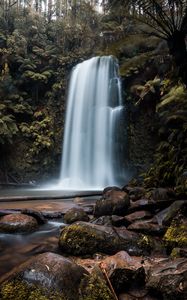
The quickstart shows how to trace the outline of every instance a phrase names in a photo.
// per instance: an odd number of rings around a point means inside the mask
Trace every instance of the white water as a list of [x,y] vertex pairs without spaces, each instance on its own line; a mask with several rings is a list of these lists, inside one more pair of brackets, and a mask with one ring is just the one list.
[[120,185],[120,179],[123,175],[122,165],[120,161],[120,157],[117,147],[116,133],[118,126],[118,122],[123,111],[121,92],[121,84],[118,75],[118,66],[116,60],[110,56],[95,57],[77,65],[73,70],[70,82],[66,117],[64,138],[62,156],[61,173],[60,178],[59,187],[63,189],[77,190],[88,189],[100,189],[110,185]]

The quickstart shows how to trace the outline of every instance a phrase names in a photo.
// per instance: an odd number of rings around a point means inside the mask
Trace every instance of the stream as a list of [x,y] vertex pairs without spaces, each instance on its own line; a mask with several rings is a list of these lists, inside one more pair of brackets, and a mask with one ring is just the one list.
[[[89,213],[89,210],[92,209],[93,205],[98,197],[97,195],[80,197],[75,197],[75,195],[82,195],[82,192],[64,192],[48,193],[48,191],[42,193],[39,191],[32,193],[29,191],[20,190],[22,191],[14,190],[1,190],[0,197],[0,213],[7,209],[11,212],[15,210],[19,212],[24,209],[32,209],[40,212],[46,216],[47,221],[44,225],[39,225],[37,231],[25,234],[10,234],[0,233],[0,277],[2,276],[13,268],[25,261],[32,256],[49,251],[52,252],[58,253],[58,240],[61,227],[66,226],[63,222],[63,214],[69,209],[73,207],[81,207]],[[29,198],[35,196],[34,200],[24,200],[23,196]],[[48,200],[43,200],[44,195]],[[58,198],[50,200],[49,198],[55,198],[55,196]],[[73,197],[67,200],[66,197]],[[64,199],[58,199],[60,196]],[[85,195],[90,193],[84,192]],[[43,199],[39,199],[41,195]],[[15,200],[20,198],[22,200]],[[54,214],[55,218],[52,218]]]

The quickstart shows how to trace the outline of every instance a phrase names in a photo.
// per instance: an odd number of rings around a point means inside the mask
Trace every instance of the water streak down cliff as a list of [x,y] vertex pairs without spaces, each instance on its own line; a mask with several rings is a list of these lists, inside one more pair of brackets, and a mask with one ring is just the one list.
[[118,73],[118,65],[115,59],[110,56],[105,56],[101,57],[95,57],[78,64],[74,69],[71,76],[67,106],[62,156],[62,160],[60,180],[59,186],[63,189],[99,189],[111,185],[119,185],[124,175],[121,159],[121,146],[118,140],[118,133],[119,121],[123,113],[123,109],[121,93],[121,85]]

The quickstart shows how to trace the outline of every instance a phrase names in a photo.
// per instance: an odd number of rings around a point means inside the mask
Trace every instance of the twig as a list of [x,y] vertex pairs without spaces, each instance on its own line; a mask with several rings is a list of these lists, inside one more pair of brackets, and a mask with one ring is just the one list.
[[106,279],[112,293],[115,299],[115,300],[119,300],[114,290],[110,280],[106,271],[104,267],[102,267],[102,263],[100,263],[99,266],[105,278]]

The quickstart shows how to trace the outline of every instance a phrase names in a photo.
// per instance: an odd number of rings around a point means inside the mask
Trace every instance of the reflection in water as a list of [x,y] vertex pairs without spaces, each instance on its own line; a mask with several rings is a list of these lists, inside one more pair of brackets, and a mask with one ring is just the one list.
[[50,220],[47,224],[41,225],[38,231],[28,234],[0,234],[0,276],[11,270],[14,267],[25,261],[30,257],[37,254],[50,251],[54,252],[58,252],[58,240],[60,227],[64,226],[63,219],[54,220]]

